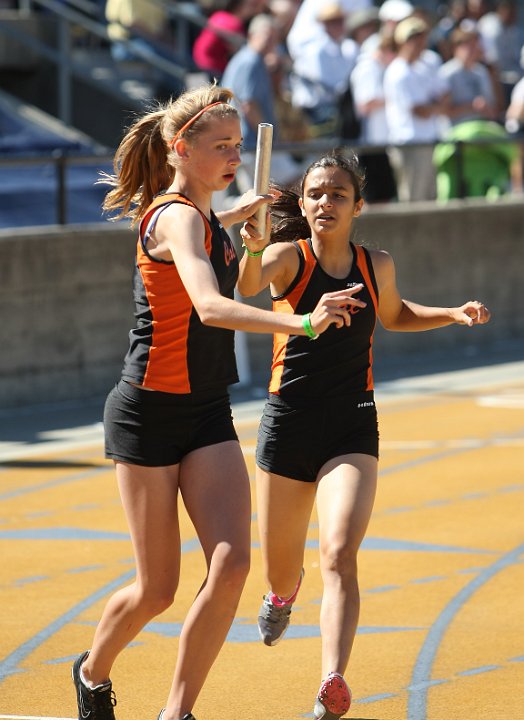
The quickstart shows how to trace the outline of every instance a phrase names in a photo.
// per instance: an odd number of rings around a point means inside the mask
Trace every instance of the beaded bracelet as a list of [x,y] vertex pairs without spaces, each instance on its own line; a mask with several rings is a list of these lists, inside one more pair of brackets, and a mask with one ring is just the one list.
[[319,336],[313,329],[311,323],[311,313],[307,313],[302,316],[302,325],[305,331],[307,336],[312,340],[316,340]]
[[247,246],[243,242],[241,246],[245,249],[246,253],[249,257],[260,257],[264,252],[267,246],[267,245],[259,251],[255,252],[250,251]]

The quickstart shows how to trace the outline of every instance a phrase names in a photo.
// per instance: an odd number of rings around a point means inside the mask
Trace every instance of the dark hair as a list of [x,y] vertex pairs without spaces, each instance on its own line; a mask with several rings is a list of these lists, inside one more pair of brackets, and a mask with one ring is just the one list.
[[281,196],[269,206],[272,221],[271,242],[288,242],[294,239],[309,237],[310,233],[310,227],[306,219],[302,214],[298,201],[303,194],[306,180],[309,174],[317,168],[339,168],[348,174],[354,189],[354,198],[356,203],[361,200],[365,180],[363,170],[359,165],[357,155],[347,157],[337,150],[332,153],[323,156],[309,165],[301,179],[298,192],[293,189],[272,185],[281,192]]

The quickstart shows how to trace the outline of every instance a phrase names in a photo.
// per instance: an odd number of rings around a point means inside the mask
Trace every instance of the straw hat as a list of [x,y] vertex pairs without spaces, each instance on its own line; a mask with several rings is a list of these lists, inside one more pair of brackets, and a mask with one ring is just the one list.
[[408,41],[412,37],[426,33],[429,31],[429,26],[425,21],[418,17],[414,16],[415,17],[409,17],[399,23],[396,27],[394,33],[394,40],[397,45],[401,45]]
[[346,14],[342,6],[335,2],[329,2],[319,9],[316,15],[317,21],[322,22],[326,22],[334,20],[342,20],[346,18]]

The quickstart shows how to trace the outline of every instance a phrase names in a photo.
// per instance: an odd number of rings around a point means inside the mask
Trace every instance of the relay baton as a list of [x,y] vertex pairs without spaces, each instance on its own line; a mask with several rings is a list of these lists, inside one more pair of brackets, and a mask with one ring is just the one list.
[[[255,164],[254,187],[256,195],[266,194],[269,189],[269,183],[273,133],[273,125],[269,123],[259,123],[258,128]],[[266,227],[267,206],[265,203],[257,212],[257,216],[258,224],[257,228],[261,235],[265,237]]]

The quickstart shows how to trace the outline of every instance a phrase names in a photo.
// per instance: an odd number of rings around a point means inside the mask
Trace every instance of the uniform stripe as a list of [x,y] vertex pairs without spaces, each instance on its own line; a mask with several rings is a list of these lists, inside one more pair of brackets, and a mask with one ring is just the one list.
[[[201,216],[204,224],[204,246],[216,276],[220,292],[226,297],[233,298],[235,285],[238,275],[238,260],[231,240],[214,215],[210,220],[185,196],[175,193],[166,193],[154,199],[141,221],[137,245],[134,287],[136,326],[130,333],[130,347],[124,364],[123,379],[158,391],[182,394],[226,386],[238,381],[234,352],[234,331],[202,325],[173,260],[166,260],[153,257],[146,247],[149,233],[153,230],[162,209],[173,203],[184,204],[197,210]],[[209,366],[209,357],[213,357],[213,365]]]
[[[357,264],[362,274],[374,305],[376,317],[378,317],[378,298],[375,291],[375,287],[371,279],[368,264],[368,257],[365,250],[362,246],[356,245],[355,247],[357,255],[356,258]],[[374,386],[373,371],[373,350],[374,330],[376,326],[376,320],[370,340],[369,357],[369,364],[367,378],[366,390],[373,390]]]
[[[189,393],[191,388],[187,358],[188,352],[187,342],[193,305],[179,275],[175,270],[173,262],[159,265],[149,257],[143,246],[144,233],[155,210],[174,201],[195,207],[189,200],[182,196],[170,193],[156,198],[151,204],[141,225],[137,254],[139,269],[153,319],[153,327],[152,340],[143,381],[144,386],[177,393]],[[211,251],[211,228],[206,216],[200,213],[204,222],[205,232],[205,248],[208,255]],[[161,328],[168,328],[167,332]]]
[[312,353],[309,349],[307,339],[298,335],[276,334],[274,338],[272,372],[269,387],[270,393],[286,396],[305,394],[312,397],[324,397],[326,393],[343,394],[373,390],[372,355],[373,334],[376,326],[378,303],[378,292],[373,269],[368,251],[351,243],[354,257],[346,278],[334,278],[324,271],[318,262],[309,239],[302,239],[295,243],[303,259],[302,267],[289,287],[281,296],[273,297],[273,309],[277,311],[300,314],[312,311],[322,294],[350,287],[360,282],[365,286],[359,295],[367,302],[366,308],[352,310],[352,322],[350,328],[329,328],[321,337]]
[[[273,311],[293,314],[297,305],[305,290],[315,266],[315,260],[310,251],[309,246],[306,240],[299,240],[298,243],[304,254],[306,261],[302,276],[289,295],[273,302]],[[273,344],[273,357],[271,378],[269,388],[269,392],[278,394],[281,383],[282,374],[283,372],[289,335],[284,333],[275,333]]]

